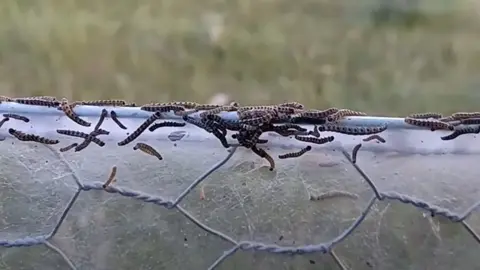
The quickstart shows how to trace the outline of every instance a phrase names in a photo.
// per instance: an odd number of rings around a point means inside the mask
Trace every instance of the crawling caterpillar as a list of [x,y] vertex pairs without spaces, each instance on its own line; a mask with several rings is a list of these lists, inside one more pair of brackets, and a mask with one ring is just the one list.
[[312,149],[312,147],[310,146],[306,146],[306,147],[300,150],[300,151],[288,153],[287,154],[279,155],[279,159],[284,159],[300,157],[301,156]]

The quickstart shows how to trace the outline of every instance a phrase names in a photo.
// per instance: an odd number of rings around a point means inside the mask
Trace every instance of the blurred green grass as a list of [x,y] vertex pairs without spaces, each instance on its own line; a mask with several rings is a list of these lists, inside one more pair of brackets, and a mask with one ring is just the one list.
[[132,1],[86,0],[5,0],[0,3],[0,93],[13,96],[52,95],[76,99],[123,98],[138,102],[184,100],[206,102],[217,93],[225,93],[232,99],[244,104],[261,104],[295,100],[312,107],[338,106],[361,110],[378,115],[395,115],[421,111],[439,111],[447,113],[462,110],[475,110],[479,98],[480,44],[479,3],[475,1],[414,0],[406,1],[365,0],[360,2],[341,0],[297,0],[228,1],[212,0],[199,1],[145,0]]

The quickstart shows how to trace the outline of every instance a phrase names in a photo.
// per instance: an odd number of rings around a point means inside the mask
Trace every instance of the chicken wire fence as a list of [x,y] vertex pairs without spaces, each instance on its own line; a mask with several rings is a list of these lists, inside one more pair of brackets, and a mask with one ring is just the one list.
[[[95,106],[54,101],[44,98],[30,99],[7,99],[0,104],[0,110],[4,117],[0,131],[2,172],[1,177],[1,269],[335,269],[480,269],[479,250],[480,218],[476,209],[480,202],[480,184],[476,170],[480,144],[475,141],[478,125],[475,114],[459,114],[443,119],[430,115],[428,120],[420,117],[392,118],[361,116],[347,116],[328,123],[327,117],[310,117],[303,108],[280,120],[291,124],[256,123],[257,127],[269,126],[252,145],[252,138],[239,139],[243,128],[231,126],[225,137],[228,145],[223,145],[218,132],[224,126],[207,124],[214,117],[204,117],[201,111],[189,114],[177,112],[195,111],[157,105],[145,106]],[[245,123],[237,106],[228,112],[212,112],[232,124]],[[280,158],[286,153],[297,153],[308,145],[310,150],[294,158]],[[261,149],[275,160],[273,165],[262,155],[254,154]],[[135,138],[135,130],[143,124],[145,131]],[[180,123],[158,128],[164,121]],[[419,119],[415,125],[406,123],[407,119]],[[453,133],[462,134],[454,139],[445,137]],[[330,137],[335,138],[320,143],[317,139]],[[302,138],[316,138],[305,143]],[[290,122],[300,122],[297,127]]]

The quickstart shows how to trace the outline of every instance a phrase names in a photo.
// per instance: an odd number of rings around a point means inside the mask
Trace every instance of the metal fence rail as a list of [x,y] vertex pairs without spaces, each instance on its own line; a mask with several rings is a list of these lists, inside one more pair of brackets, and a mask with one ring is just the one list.
[[[358,269],[345,262],[336,251],[336,246],[341,243],[357,230],[369,215],[376,204],[383,201],[400,202],[417,208],[435,217],[443,217],[455,223],[460,223],[476,242],[480,245],[480,237],[473,227],[465,221],[480,205],[480,191],[476,192],[476,202],[460,211],[454,211],[437,205],[429,201],[395,191],[384,190],[376,185],[377,180],[361,168],[361,156],[357,162],[357,153],[350,152],[360,143],[364,143],[360,151],[369,151],[374,153],[391,152],[414,154],[444,154],[467,155],[480,153],[480,144],[474,142],[473,135],[467,135],[453,141],[443,141],[438,138],[452,132],[447,130],[431,132],[421,127],[406,124],[403,118],[364,117],[347,117],[339,122],[346,127],[363,126],[375,126],[386,122],[388,129],[381,135],[386,138],[386,143],[370,144],[361,141],[367,136],[353,136],[331,132],[322,132],[322,136],[336,135],[335,142],[313,147],[312,152],[330,150],[340,152],[368,185],[372,194],[360,214],[345,230],[329,241],[304,245],[284,245],[266,242],[237,239],[206,224],[192,214],[184,207],[180,205],[189,194],[229,161],[244,146],[234,144],[226,150],[226,154],[221,160],[195,179],[175,197],[171,198],[122,186],[122,181],[105,187],[104,182],[83,180],[70,168],[77,186],[76,190],[61,214],[52,231],[45,235],[23,237],[15,239],[0,239],[0,246],[11,248],[44,245],[61,255],[71,269],[77,269],[74,262],[58,247],[54,245],[52,241],[83,191],[94,191],[114,194],[178,211],[187,219],[203,230],[229,244],[229,249],[218,255],[217,259],[211,263],[208,269],[215,269],[238,251],[253,251],[287,255],[303,255],[313,253],[329,254],[336,263],[339,269]],[[62,142],[69,141],[67,137],[57,133],[56,129],[72,129],[90,134],[103,109],[115,110],[117,116],[128,128],[121,130],[110,118],[99,126],[111,134],[102,138],[105,143],[116,148],[124,147],[115,145],[124,135],[129,134],[151,116],[151,112],[144,111],[137,107],[120,107],[76,106],[73,111],[81,118],[92,123],[91,127],[82,127],[75,124],[60,110],[54,107],[25,105],[12,102],[2,102],[0,106],[0,112],[24,116],[28,118],[28,122],[12,119],[4,123],[0,131],[4,145],[11,142],[19,143],[18,138],[11,134],[12,129],[60,141],[59,145],[45,145],[67,166],[71,166],[59,149],[66,146]],[[150,142],[161,141],[168,143],[192,142],[198,144],[202,143],[206,145],[221,144],[215,136],[187,122],[186,126],[175,128],[163,128],[150,133],[144,133],[139,138]],[[283,136],[275,136],[267,132],[260,137],[269,140],[261,147],[281,149],[286,152],[305,147],[306,143]],[[182,122],[182,117],[172,113],[164,113],[162,118],[158,122],[169,120]],[[238,121],[236,112],[219,113],[223,119]],[[305,124],[301,127],[311,130],[315,125]],[[199,119],[200,111],[189,116]],[[228,143],[235,143],[234,139],[228,138]],[[33,142],[20,142],[22,144],[37,144]],[[79,139],[78,144],[84,139]]]

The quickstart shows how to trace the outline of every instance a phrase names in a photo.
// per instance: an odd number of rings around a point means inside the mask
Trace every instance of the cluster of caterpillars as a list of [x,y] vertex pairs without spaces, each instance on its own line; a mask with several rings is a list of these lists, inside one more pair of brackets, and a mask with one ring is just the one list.
[[[229,105],[201,104],[189,101],[184,102],[151,103],[140,106],[141,110],[152,112],[150,117],[122,141],[118,142],[118,146],[124,146],[134,141],[147,129],[152,132],[161,127],[183,127],[187,123],[197,126],[214,135],[225,148],[232,146],[227,139],[227,133],[232,131],[231,138],[237,141],[236,145],[243,146],[270,163],[270,170],[275,170],[275,161],[261,146],[269,141],[260,138],[263,133],[274,132],[282,136],[294,138],[299,141],[311,144],[321,145],[334,141],[334,136],[320,136],[320,132],[330,132],[351,135],[375,135],[378,140],[385,141],[376,134],[386,130],[387,125],[356,127],[341,125],[338,121],[349,116],[365,116],[365,113],[347,109],[330,108],[322,110],[305,109],[304,105],[297,102],[289,102],[275,105],[259,106],[241,106],[234,101]],[[79,105],[109,107],[131,107],[136,105],[123,100],[107,100],[79,101],[69,102],[66,98],[59,99],[49,96],[42,96],[23,98],[12,98],[0,96],[0,101],[14,102],[27,105],[55,107],[60,110],[71,120],[84,127],[90,127],[91,123],[79,117],[74,111],[75,106]],[[102,147],[106,144],[97,136],[110,134],[99,127],[108,115],[121,129],[128,129],[120,121],[114,110],[107,111],[104,107],[98,122],[90,133],[71,130],[58,129],[57,133],[67,136],[77,137],[84,140],[80,143],[74,143],[59,149],[63,152],[73,149],[77,152],[82,150],[92,143]],[[139,141],[132,149],[141,151],[162,160],[161,154],[152,147]],[[279,155],[278,159],[285,159],[299,157],[312,150],[312,146],[308,145],[298,151]],[[183,122],[164,121],[157,123],[164,113],[171,113],[182,118]],[[27,122],[28,118],[13,114],[5,114],[0,126],[11,118]],[[220,114],[226,112],[236,112],[239,120],[231,121],[225,120]],[[300,126],[302,124],[314,124],[314,129],[310,131]],[[39,137],[37,142],[45,142],[49,139]],[[191,117],[191,113],[199,112],[198,117]],[[38,136],[33,136],[28,140],[35,140]]]
[[469,134],[480,134],[480,112],[457,112],[447,116],[443,116],[442,114],[433,112],[428,112],[426,113],[418,113],[409,115],[405,119],[405,123],[416,126],[428,128],[432,131],[439,130],[453,131],[449,134],[441,137],[442,140],[453,140],[462,135]]

